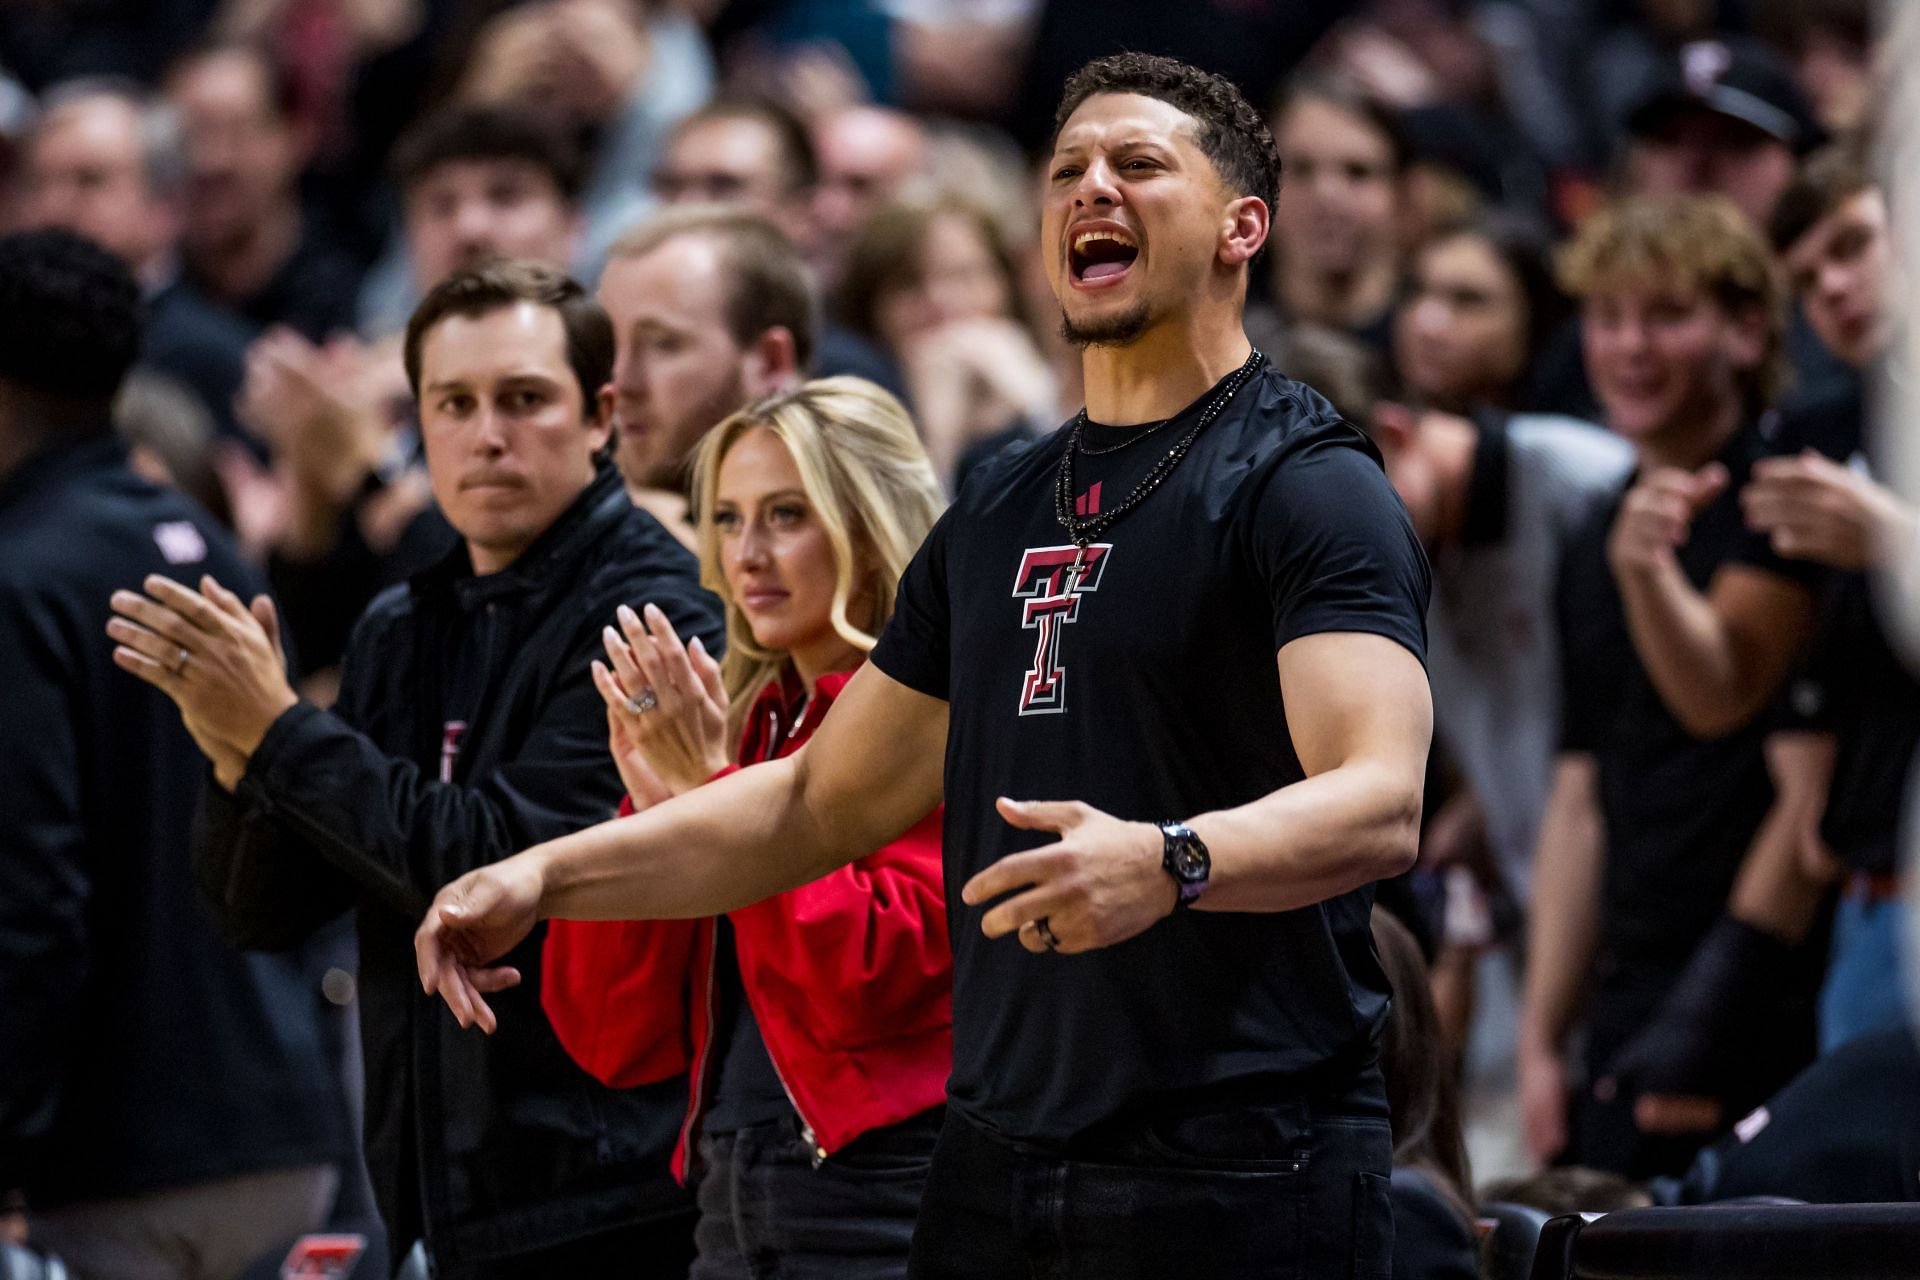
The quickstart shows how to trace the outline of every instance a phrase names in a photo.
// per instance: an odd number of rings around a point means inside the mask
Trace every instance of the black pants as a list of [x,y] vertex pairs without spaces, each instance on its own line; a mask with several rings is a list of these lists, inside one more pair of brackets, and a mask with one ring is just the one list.
[[906,1275],[908,1250],[940,1126],[941,1111],[935,1110],[862,1136],[816,1166],[795,1122],[780,1122],[702,1138],[700,1148],[705,1168],[697,1194],[700,1217],[695,1235],[698,1251],[691,1280],[898,1280]]
[[[1322,1103],[1300,1097],[1124,1124],[1062,1153],[1049,1153],[997,1138],[950,1111],[934,1159],[908,1273],[916,1280],[1378,1280],[1392,1276],[1392,1211],[1388,1200],[1392,1141],[1383,1103],[1349,1097]],[[1364,1093],[1379,1094],[1377,1073]]]

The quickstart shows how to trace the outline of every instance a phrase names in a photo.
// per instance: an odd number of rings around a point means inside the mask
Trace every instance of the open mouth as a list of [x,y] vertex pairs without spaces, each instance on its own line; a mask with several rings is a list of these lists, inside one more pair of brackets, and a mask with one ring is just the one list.
[[1070,272],[1075,282],[1084,285],[1103,285],[1115,283],[1125,276],[1139,255],[1138,244],[1124,231],[1109,229],[1090,229],[1074,234],[1069,251]]

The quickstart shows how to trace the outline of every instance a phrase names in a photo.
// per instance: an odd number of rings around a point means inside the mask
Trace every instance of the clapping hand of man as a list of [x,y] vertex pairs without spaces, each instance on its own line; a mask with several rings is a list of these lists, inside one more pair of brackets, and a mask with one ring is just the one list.
[[1639,479],[1627,493],[1606,544],[1608,559],[1615,572],[1642,572],[1675,563],[1675,551],[1688,541],[1693,521],[1701,511],[1723,492],[1730,479],[1726,467],[1716,461],[1692,473],[1676,467],[1658,467]]
[[604,627],[603,638],[609,662],[592,662],[593,679],[607,706],[610,750],[636,807],[642,809],[705,783],[729,763],[726,747],[728,699],[718,663],[708,654],[699,638],[683,645],[663,611],[649,603],[644,618],[623,604],[616,613],[620,628]]
[[1914,510],[1869,477],[1810,450],[1796,456],[1764,459],[1755,465],[1753,476],[1740,495],[1748,526],[1769,536],[1773,549],[1781,555],[1859,573],[1879,562],[1893,548],[1913,539],[1920,522]]
[[201,578],[198,592],[161,575],[149,575],[141,586],[145,594],[128,590],[115,591],[110,603],[115,615],[107,624],[107,633],[117,644],[112,656],[118,666],[160,690],[177,703],[189,733],[213,763],[219,783],[230,790],[238,783],[249,759],[275,720],[299,700],[287,680],[275,609],[269,597],[257,595],[250,605],[209,576]]
[[1076,953],[1113,945],[1140,934],[1173,911],[1179,890],[1164,866],[1164,836],[1151,823],[1122,821],[1080,802],[1024,802],[1001,798],[995,805],[1004,819],[1017,828],[1058,833],[1058,842],[1005,857],[971,879],[962,890],[962,900],[972,907],[1011,894],[984,914],[980,927],[990,939],[1016,933],[1022,946],[1032,952]]

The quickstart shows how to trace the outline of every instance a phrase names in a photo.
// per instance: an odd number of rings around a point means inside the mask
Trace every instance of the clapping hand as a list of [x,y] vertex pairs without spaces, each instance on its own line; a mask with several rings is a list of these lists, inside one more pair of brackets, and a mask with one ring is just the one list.
[[728,698],[718,665],[698,638],[684,645],[663,612],[649,603],[644,618],[623,604],[616,614],[620,629],[605,627],[603,637],[609,661],[592,663],[593,678],[607,706],[610,749],[636,807],[642,808],[701,785],[728,764],[727,735]]

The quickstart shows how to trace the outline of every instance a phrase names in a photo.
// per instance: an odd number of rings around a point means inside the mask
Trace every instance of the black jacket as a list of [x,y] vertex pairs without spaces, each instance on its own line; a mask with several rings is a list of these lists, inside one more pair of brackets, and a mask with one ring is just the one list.
[[507,570],[476,578],[463,545],[440,564],[374,600],[348,643],[339,702],[331,713],[303,703],[284,713],[264,738],[234,796],[209,786],[198,864],[203,883],[236,941],[255,947],[287,946],[351,905],[359,921],[368,1166],[396,1251],[423,1235],[444,1275],[471,1261],[528,1252],[685,1205],[667,1170],[686,1097],[685,1077],[632,1090],[608,1090],[575,1065],[558,1043],[539,1005],[542,928],[509,956],[526,981],[493,999],[500,1025],[493,1037],[461,1030],[439,1000],[422,995],[411,940],[435,890],[465,872],[614,815],[622,787],[606,746],[605,712],[588,670],[618,604],[658,603],[684,638],[721,642],[719,604],[697,585],[695,560],[650,515],[633,508],[611,467]]
[[258,585],[215,524],[191,501],[134,475],[118,440],[106,434],[44,450],[0,482],[0,1191],[24,1188],[38,1206],[134,1194],[251,1172],[329,1162],[345,1154],[346,1119],[338,1078],[326,1053],[319,973],[306,956],[246,956],[223,943],[192,882],[189,834],[204,764],[170,699],[114,666],[106,627],[111,593],[156,572],[189,582],[208,572],[247,595]]

